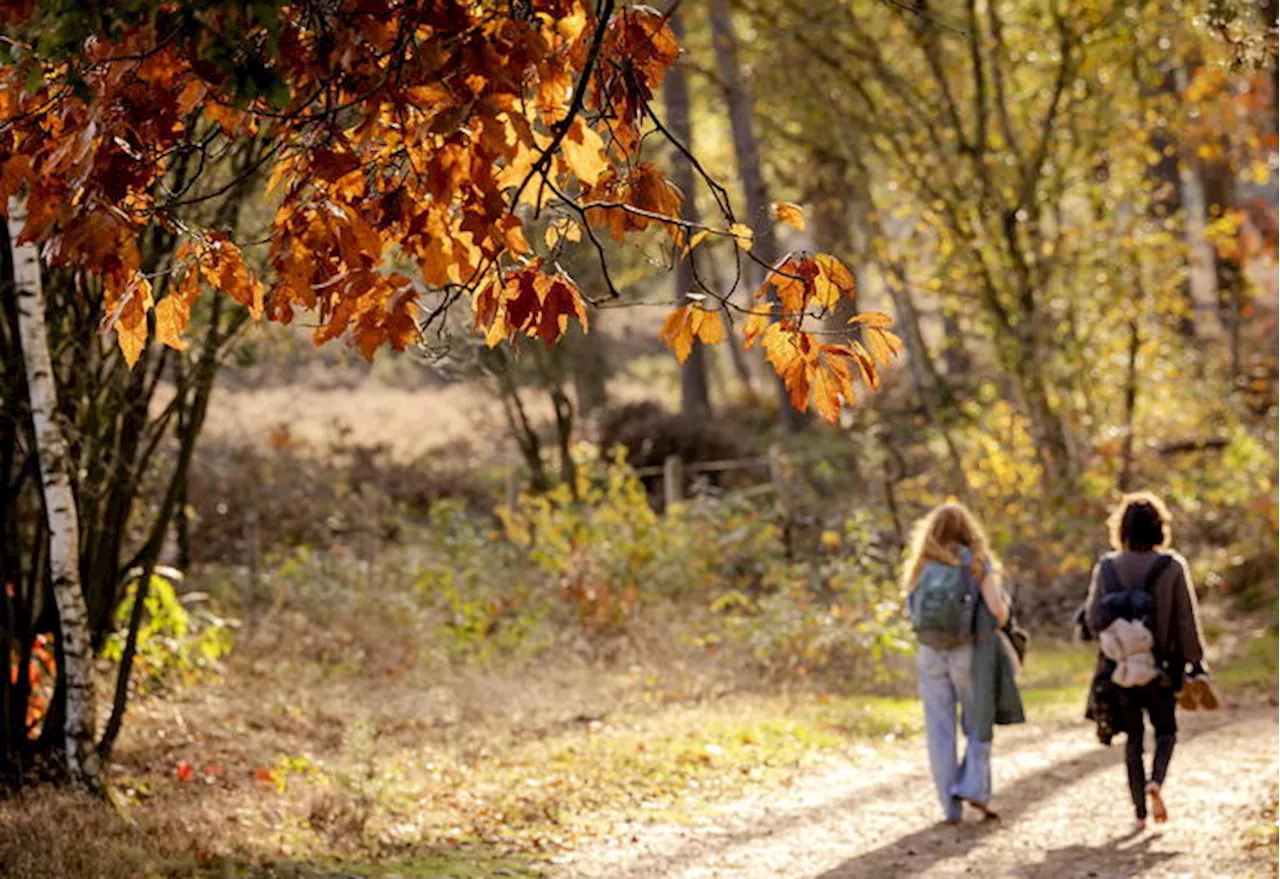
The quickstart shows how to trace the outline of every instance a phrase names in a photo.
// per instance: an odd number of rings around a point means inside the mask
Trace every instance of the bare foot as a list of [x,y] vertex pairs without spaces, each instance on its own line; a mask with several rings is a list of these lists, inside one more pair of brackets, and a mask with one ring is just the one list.
[[1147,784],[1146,788],[1146,792],[1151,802],[1151,808],[1153,817],[1156,823],[1160,824],[1168,822],[1168,814],[1167,809],[1162,798],[1160,785],[1153,781]]

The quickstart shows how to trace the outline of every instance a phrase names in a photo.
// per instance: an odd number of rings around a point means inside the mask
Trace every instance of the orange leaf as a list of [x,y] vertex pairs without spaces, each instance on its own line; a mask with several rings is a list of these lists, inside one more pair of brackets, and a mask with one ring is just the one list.
[[835,308],[841,298],[856,299],[856,279],[840,261],[828,254],[819,254],[814,257],[813,262],[818,272],[815,282],[815,300],[820,306],[828,309]]
[[894,322],[893,318],[889,315],[881,312],[862,312],[849,319],[848,324],[863,324],[871,327],[884,328],[891,326]]
[[192,779],[194,771],[192,765],[186,761],[180,761],[175,766],[174,772],[175,776],[179,781],[184,783],[188,782]]
[[856,402],[848,351],[841,346],[825,345],[819,348],[818,357],[814,364],[812,383],[813,387],[813,402],[815,410],[830,423],[834,424],[838,422],[842,399],[850,405]]
[[778,220],[802,231],[806,228],[806,223],[803,209],[794,203],[780,202],[775,202],[773,206],[775,215]]
[[682,306],[675,309],[668,315],[660,332],[660,337],[674,353],[678,361],[682,364],[686,361],[692,350],[695,330],[691,306]]

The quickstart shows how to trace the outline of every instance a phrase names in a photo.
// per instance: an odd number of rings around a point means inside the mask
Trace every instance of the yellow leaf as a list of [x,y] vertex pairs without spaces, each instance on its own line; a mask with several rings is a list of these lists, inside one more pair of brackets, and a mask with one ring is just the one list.
[[687,257],[689,253],[711,234],[713,230],[707,229],[703,229],[695,234],[684,247],[682,253],[682,257]]
[[861,312],[848,320],[848,324],[863,324],[870,327],[882,328],[886,328],[892,325],[894,321],[890,315],[880,312]]
[[773,206],[776,218],[780,221],[802,231],[806,228],[806,223],[803,209],[794,203],[780,202],[775,202]]
[[744,329],[744,344],[747,349],[753,348],[757,340],[765,331],[772,322],[773,303],[763,303],[755,305],[746,321]]
[[890,332],[876,327],[866,326],[863,335],[863,341],[873,359],[883,364],[888,364],[901,352],[902,346],[897,336]]
[[814,259],[820,277],[825,277],[844,296],[852,300],[856,298],[856,279],[848,269],[836,258],[827,254],[817,254]]
[[156,323],[156,341],[180,351],[186,349],[189,343],[181,337],[190,319],[190,305],[177,295],[170,295],[161,300],[154,308]]
[[719,312],[700,310],[702,316],[696,330],[697,338],[706,344],[716,344],[724,340],[725,333],[724,326]]
[[144,321],[132,326],[128,326],[123,323],[116,323],[117,341],[128,366],[132,368],[136,363],[146,343],[147,335],[146,323]]
[[579,117],[574,122],[567,135],[562,142],[562,154],[569,169],[585,186],[594,186],[609,166],[603,138]]
[[738,247],[742,250],[746,251],[751,249],[754,237],[754,231],[748,226],[741,223],[733,223],[729,229],[729,233],[733,236]]

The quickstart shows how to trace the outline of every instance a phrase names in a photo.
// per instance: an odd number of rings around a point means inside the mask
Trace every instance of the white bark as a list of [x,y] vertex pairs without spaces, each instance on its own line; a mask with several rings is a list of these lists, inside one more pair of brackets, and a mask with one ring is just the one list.
[[50,356],[37,246],[17,243],[27,215],[25,200],[11,197],[8,204],[8,229],[11,246],[20,338],[26,374],[50,539],[49,555],[55,601],[59,613],[62,654],[61,673],[66,689],[65,733],[67,770],[73,785],[96,792],[102,790],[101,765],[94,745],[95,725],[95,697],[87,611],[79,575],[79,527],[75,500],[69,477],[70,462],[66,439],[57,417],[56,384]]

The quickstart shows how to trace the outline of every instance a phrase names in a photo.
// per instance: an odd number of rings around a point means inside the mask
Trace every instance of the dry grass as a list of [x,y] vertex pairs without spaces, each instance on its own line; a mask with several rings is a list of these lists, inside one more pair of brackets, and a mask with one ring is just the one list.
[[209,834],[217,832],[217,824],[198,824],[198,814],[192,810],[136,810],[129,820],[102,801],[58,791],[36,790],[0,803],[0,874],[9,879],[132,879],[162,875],[168,877],[194,876],[211,859]]

